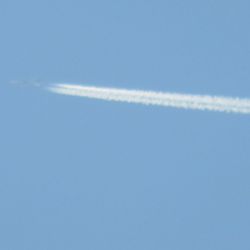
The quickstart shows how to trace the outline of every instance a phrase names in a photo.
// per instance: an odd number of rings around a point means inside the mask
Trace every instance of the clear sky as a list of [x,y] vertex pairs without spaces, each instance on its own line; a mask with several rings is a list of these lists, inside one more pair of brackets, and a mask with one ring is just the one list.
[[110,102],[58,95],[30,86],[15,86],[8,83],[12,80],[40,80],[43,86],[54,82],[75,83],[110,87],[245,97],[250,98],[250,63],[249,0],[209,0],[205,1],[191,0],[122,0],[56,0],[0,0],[0,65],[1,69],[0,84],[0,250],[59,250],[77,249],[100,250],[166,250],[250,249],[250,116],[212,112],[192,111]]

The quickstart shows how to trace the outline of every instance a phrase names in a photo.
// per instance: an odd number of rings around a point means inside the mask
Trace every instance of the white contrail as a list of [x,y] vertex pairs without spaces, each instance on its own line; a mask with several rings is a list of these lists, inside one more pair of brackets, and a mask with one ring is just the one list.
[[152,105],[164,106],[171,107],[188,109],[207,110],[225,112],[230,112],[246,114],[250,114],[250,99],[244,99],[223,97],[194,95],[187,94],[183,94],[160,92],[145,91],[133,90],[110,88],[96,87],[76,85],[66,84],[55,84],[47,88],[51,91],[58,94],[77,96],[92,98],[101,99],[109,101],[114,101]]

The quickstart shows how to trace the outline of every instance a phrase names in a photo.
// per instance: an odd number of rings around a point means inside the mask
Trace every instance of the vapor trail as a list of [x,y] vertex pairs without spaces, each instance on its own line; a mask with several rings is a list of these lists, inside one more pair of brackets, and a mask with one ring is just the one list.
[[110,101],[117,101],[122,102],[135,103],[147,105],[154,105],[187,109],[206,110],[225,112],[229,112],[246,114],[250,114],[250,99],[244,99],[223,97],[211,96],[205,95],[207,96],[184,94],[162,92],[144,91],[110,88],[96,87],[76,85],[66,84],[55,84],[47,89],[49,89],[52,92],[59,94],[99,99]]

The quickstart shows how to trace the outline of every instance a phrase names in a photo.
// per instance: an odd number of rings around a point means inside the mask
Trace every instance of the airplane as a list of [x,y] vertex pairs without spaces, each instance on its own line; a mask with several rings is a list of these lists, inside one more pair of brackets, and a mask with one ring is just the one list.
[[40,82],[36,80],[28,81],[17,80],[13,80],[9,82],[11,85],[22,86],[20,87],[30,86],[39,87],[41,86]]

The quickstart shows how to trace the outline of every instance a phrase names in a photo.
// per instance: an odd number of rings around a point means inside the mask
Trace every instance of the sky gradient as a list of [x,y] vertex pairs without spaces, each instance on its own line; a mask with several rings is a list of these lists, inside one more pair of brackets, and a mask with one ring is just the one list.
[[[250,213],[250,116],[149,107],[56,95],[42,89],[49,84],[60,82],[110,87],[186,93],[230,96],[244,98],[250,98],[250,49],[249,16],[250,2],[246,0],[177,1],[173,0],[144,1],[140,0],[116,1],[81,0],[7,1],[0,2],[0,28],[1,32],[0,63],[1,68],[0,101],[0,249],[17,250],[119,249],[150,250],[250,249]],[[41,82],[41,88],[25,85],[10,85],[11,80]]]

